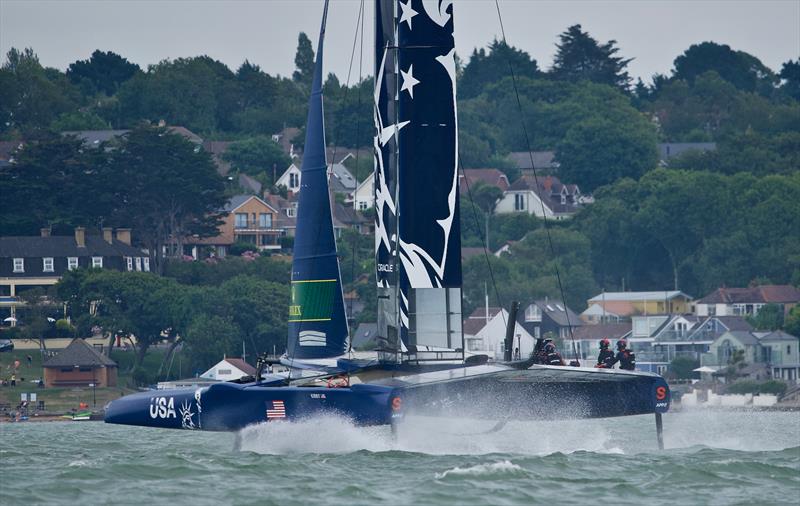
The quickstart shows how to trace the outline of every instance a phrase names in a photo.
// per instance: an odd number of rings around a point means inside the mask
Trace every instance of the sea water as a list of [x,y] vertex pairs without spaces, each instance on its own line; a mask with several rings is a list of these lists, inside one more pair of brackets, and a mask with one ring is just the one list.
[[98,422],[0,423],[0,504],[63,504],[200,505],[257,504],[262,505],[489,504],[800,504],[800,412],[709,411],[697,409],[664,415],[665,450],[658,451],[653,416],[558,422],[511,422],[496,431],[493,422],[408,417],[394,437],[386,427],[361,428],[333,416],[300,423],[272,422],[243,430],[237,437],[232,434],[164,430],[108,425]]

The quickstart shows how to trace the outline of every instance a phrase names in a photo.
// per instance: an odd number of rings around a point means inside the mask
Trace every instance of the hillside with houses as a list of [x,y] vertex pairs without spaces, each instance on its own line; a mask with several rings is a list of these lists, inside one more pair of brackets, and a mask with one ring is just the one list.
[[[559,63],[545,70],[526,51],[495,41],[463,59],[458,72],[460,217],[464,271],[463,324],[467,350],[496,356],[512,299],[522,301],[515,334],[521,356],[529,353],[536,338],[548,334],[581,360],[591,362],[599,338],[626,338],[636,347],[641,369],[685,378],[704,366],[723,376],[737,363],[736,377],[798,379],[800,262],[800,60],[770,70],[752,55],[709,40],[696,43],[677,56],[671,73],[634,83],[613,43],[600,43],[576,24],[554,41]],[[234,70],[206,56],[167,60],[143,70],[115,53],[97,51],[63,71],[42,67],[33,49],[11,49],[0,69],[0,321],[0,337],[48,338],[99,335],[136,336],[136,369],[144,363],[150,346],[184,350],[194,368],[205,370],[225,354],[238,354],[244,339],[253,349],[282,351],[289,272],[302,178],[305,101],[314,54],[307,36],[299,35],[297,72],[289,79],[246,62]],[[371,78],[344,84],[332,73],[324,85],[330,201],[354,343],[369,344],[375,311]],[[596,66],[569,66],[574,57],[589,58]],[[510,57],[515,64],[516,83],[504,70]]]

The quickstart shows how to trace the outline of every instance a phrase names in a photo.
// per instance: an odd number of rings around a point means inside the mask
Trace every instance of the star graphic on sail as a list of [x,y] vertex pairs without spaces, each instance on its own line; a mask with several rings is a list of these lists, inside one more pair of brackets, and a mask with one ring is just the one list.
[[398,2],[400,6],[402,11],[400,20],[398,24],[405,22],[408,24],[409,30],[412,30],[412,18],[418,14],[411,6],[411,0],[408,0],[405,4]]
[[413,75],[413,64],[411,64],[407,72],[401,70],[402,79],[403,83],[400,91],[408,91],[413,100],[413,87],[420,83]]

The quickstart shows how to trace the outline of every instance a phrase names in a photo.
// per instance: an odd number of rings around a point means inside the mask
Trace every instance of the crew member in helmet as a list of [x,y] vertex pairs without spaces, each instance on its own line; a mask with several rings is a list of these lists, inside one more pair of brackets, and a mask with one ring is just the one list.
[[616,343],[618,351],[615,358],[615,362],[620,362],[620,368],[626,370],[635,370],[635,354],[627,349],[627,343],[625,339],[621,339]]
[[564,366],[565,364],[562,357],[556,350],[556,348],[552,340],[548,340],[543,349],[544,355],[544,359],[542,363],[546,365],[551,365]]
[[599,345],[600,351],[597,359],[597,363],[595,367],[600,368],[613,368],[614,363],[615,363],[613,351],[610,350],[610,342],[608,338],[604,338],[600,340]]

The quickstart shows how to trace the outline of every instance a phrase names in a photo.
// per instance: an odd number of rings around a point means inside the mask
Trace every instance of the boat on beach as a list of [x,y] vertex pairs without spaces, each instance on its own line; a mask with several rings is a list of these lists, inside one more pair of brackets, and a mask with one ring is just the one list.
[[235,431],[256,423],[305,419],[333,412],[359,425],[394,425],[409,413],[497,420],[530,420],[627,416],[655,413],[660,435],[661,414],[669,410],[670,390],[662,376],[646,372],[562,366],[535,365],[530,359],[490,363],[487,356],[467,353],[462,333],[460,235],[456,85],[453,8],[452,0],[376,0],[374,109],[376,274],[378,297],[377,331],[378,349],[368,353],[352,353],[331,215],[323,117],[323,47],[328,6],[325,2],[308,113],[292,272],[287,351],[279,361],[290,370],[284,374],[263,374],[263,361],[256,376],[246,381],[217,383],[209,386],[143,392],[112,401],[105,409],[106,423],[166,428]]

